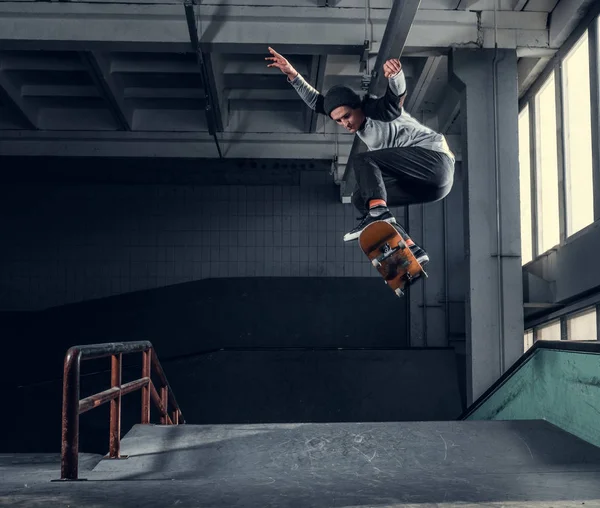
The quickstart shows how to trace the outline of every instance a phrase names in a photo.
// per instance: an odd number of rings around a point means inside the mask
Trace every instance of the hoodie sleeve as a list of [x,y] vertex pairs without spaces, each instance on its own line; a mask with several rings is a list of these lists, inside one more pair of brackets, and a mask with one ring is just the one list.
[[363,105],[364,112],[366,116],[375,120],[388,122],[392,121],[401,115],[404,101],[406,94],[406,81],[402,69],[399,73],[389,79],[387,88],[384,96],[377,98],[367,97]]
[[288,77],[287,80],[294,88],[300,97],[309,108],[317,112],[317,113],[325,115],[324,105],[324,98],[322,94],[311,86],[299,73],[292,81]]

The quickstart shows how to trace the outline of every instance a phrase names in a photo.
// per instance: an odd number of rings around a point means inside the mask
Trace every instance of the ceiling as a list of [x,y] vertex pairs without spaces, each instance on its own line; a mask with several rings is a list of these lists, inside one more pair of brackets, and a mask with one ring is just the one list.
[[[269,45],[280,51],[311,84],[323,92],[336,83],[347,83],[362,94],[361,81],[374,67],[394,0],[216,0],[186,8],[180,1],[132,0],[128,2],[0,2],[0,155],[120,156],[146,157],[331,159],[336,154],[343,166],[354,137],[311,113],[277,69],[267,68],[265,59]],[[450,145],[457,149],[460,132],[458,97],[448,84],[447,53],[455,47],[515,47],[520,58],[520,83],[529,82],[565,38],[587,0],[517,0],[405,0],[402,8],[415,10],[409,32],[396,34],[405,39],[401,58],[408,84],[407,110],[421,121],[448,134]],[[198,52],[192,42],[198,36]]]

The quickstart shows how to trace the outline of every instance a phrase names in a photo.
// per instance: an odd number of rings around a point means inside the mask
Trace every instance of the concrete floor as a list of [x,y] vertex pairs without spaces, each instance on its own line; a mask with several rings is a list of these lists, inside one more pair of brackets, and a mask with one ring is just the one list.
[[194,426],[166,427],[136,425],[122,441],[122,453],[130,456],[122,460],[102,460],[100,456],[82,455],[80,467],[81,482],[49,482],[59,476],[59,457],[43,455],[5,455],[0,457],[0,505],[19,507],[86,507],[90,508],[187,507],[359,507],[433,507],[474,506],[555,508],[600,506],[600,450],[544,421],[462,421],[458,422],[421,422]]

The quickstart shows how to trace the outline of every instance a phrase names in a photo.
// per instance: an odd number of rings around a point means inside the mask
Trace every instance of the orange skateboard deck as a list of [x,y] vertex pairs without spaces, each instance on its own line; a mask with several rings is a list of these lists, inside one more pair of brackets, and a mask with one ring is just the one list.
[[426,273],[404,241],[400,234],[392,225],[385,221],[377,221],[364,228],[359,237],[359,245],[374,266],[383,277],[387,285],[400,297],[404,294],[404,288],[416,278],[422,276],[428,277]]

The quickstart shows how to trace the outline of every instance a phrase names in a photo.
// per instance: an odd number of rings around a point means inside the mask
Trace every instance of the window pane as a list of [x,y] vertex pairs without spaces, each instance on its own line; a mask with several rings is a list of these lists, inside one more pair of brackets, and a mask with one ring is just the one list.
[[556,120],[555,79],[553,71],[536,98],[537,128],[537,146],[536,155],[538,164],[536,173],[537,187],[536,191],[537,197],[538,240],[538,252],[542,253],[560,243],[559,222],[558,192],[557,147]]
[[563,65],[564,105],[566,177],[567,213],[567,235],[573,234],[593,222],[594,218],[593,201],[591,126],[590,86],[588,37],[587,31],[565,58]]
[[522,263],[524,264],[532,260],[531,196],[530,150],[530,137],[529,107],[527,105],[519,115],[519,122],[518,127],[519,133],[519,159],[520,181],[520,200],[521,234],[521,243]]
[[596,319],[596,312],[595,307],[572,316],[567,319],[567,336],[569,340],[597,340]]
[[550,323],[542,326],[538,328],[538,340],[561,340],[560,319]]
[[533,331],[531,330],[527,330],[524,335],[524,351],[526,351],[533,346]]

